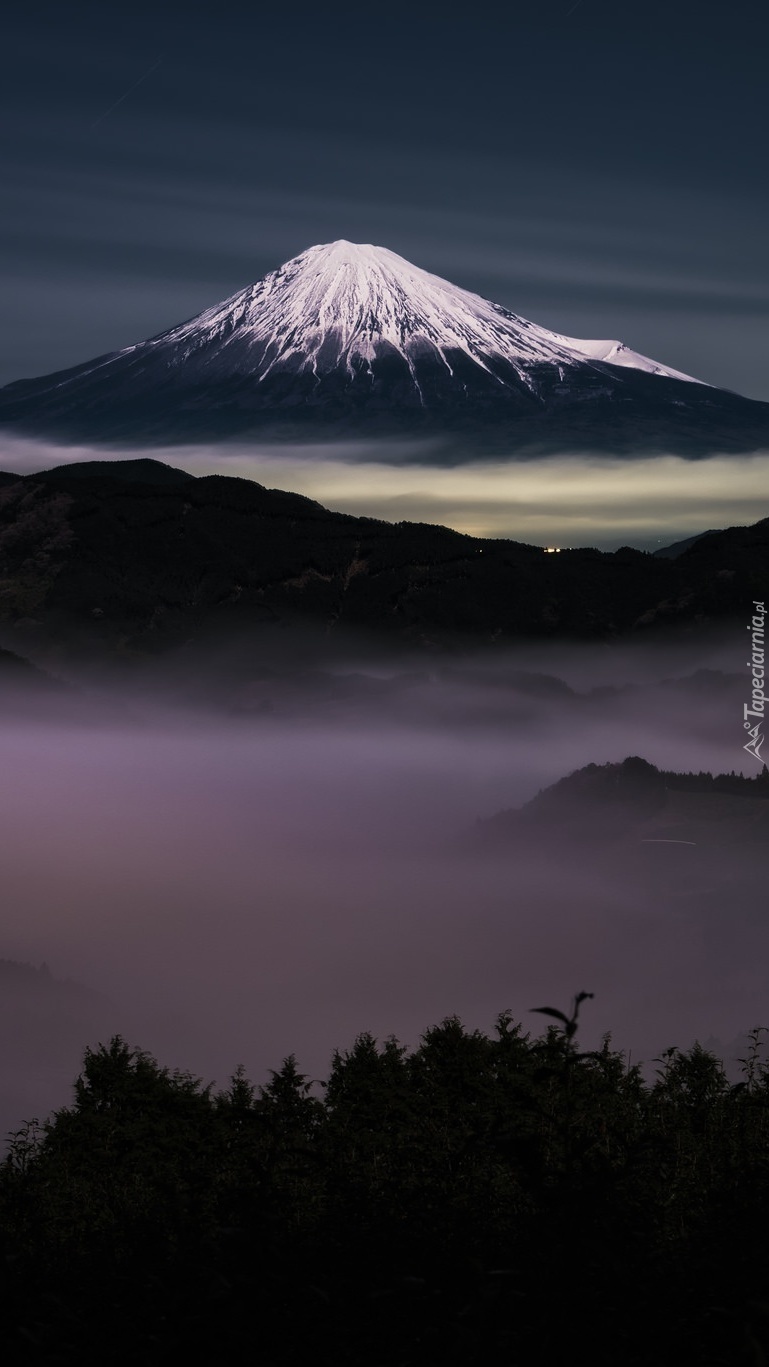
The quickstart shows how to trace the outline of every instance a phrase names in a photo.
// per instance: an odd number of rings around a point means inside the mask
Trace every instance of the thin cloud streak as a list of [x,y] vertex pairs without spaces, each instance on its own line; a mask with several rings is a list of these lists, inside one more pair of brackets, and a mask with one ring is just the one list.
[[108,118],[111,113],[116,109],[162,64],[162,59],[158,59],[155,63],[118,98],[111,106],[95,119],[90,126],[91,130],[95,129],[98,125]]

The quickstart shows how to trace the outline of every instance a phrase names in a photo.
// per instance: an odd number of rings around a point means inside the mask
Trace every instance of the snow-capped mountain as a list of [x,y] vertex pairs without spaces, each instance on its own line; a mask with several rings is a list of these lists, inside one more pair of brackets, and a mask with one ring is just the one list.
[[[164,350],[174,347],[174,364],[181,364],[205,351],[205,362],[240,370],[244,363],[261,385],[276,368],[311,373],[315,381],[342,368],[354,379],[359,372],[368,373],[377,361],[398,355],[409,369],[416,397],[421,393],[417,372],[428,358],[440,362],[453,377],[452,354],[461,353],[490,375],[505,361],[526,384],[534,366],[543,362],[566,367],[587,359],[603,360],[685,380],[693,379],[627,349],[622,342],[581,340],[554,334],[476,295],[420,269],[385,248],[339,241],[310,249],[248,288],[144,345]],[[125,356],[139,349],[131,346],[119,354]]]
[[617,340],[581,340],[551,332],[481,297],[418,268],[385,248],[340,241],[313,247],[225,301],[151,339],[57,374],[0,389],[0,423],[56,435],[132,441],[208,440],[246,433],[290,432],[327,438],[330,432],[381,435],[394,432],[461,432],[464,443],[491,438],[506,449],[574,447],[625,450],[656,448],[698,454],[708,450],[751,449],[769,443],[769,407],[713,388],[636,352]]

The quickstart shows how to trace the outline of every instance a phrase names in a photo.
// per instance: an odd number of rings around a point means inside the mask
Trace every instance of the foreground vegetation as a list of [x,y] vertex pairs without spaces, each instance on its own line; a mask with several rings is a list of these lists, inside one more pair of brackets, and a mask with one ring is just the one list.
[[5,1362],[166,1364],[191,1358],[259,1364],[305,1364],[309,1358],[364,1367],[534,1363],[758,1365],[769,1362],[769,1072],[761,1057],[761,1031],[754,1031],[739,1083],[731,1086],[719,1061],[701,1047],[665,1053],[651,1084],[606,1042],[600,1052],[580,1053],[575,1034],[581,993],[569,1018],[549,1009],[547,1034],[533,1039],[503,1013],[491,1035],[467,1030],[453,1017],[427,1032],[416,1051],[361,1035],[349,1052],[335,1054],[327,1081],[316,1088],[288,1058],[266,1087],[254,1088],[239,1069],[223,1093],[161,1066],[120,1039],[87,1051],[72,1106],[16,1134],[0,1174]]

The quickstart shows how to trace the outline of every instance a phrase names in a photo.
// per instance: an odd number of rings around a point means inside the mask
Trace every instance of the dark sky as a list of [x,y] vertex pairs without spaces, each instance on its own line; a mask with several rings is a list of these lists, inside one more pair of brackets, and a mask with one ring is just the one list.
[[530,4],[446,6],[197,4],[31,3],[6,20],[4,39],[1,255],[3,304],[0,382],[55,369],[144,338],[223,298],[314,243],[341,237],[383,245],[546,326],[575,336],[620,337],[635,349],[708,381],[769,400],[766,140],[769,129],[769,20],[765,6],[745,0],[725,5],[681,0],[619,5],[609,0],[538,0]]

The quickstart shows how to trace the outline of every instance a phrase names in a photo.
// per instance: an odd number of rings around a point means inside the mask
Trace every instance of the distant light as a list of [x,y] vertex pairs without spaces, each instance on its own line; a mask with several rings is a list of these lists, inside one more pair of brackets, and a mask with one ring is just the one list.
[[547,546],[543,548],[546,553],[559,553],[561,549],[560,547],[551,546]]

